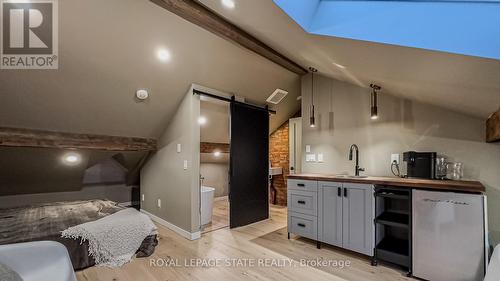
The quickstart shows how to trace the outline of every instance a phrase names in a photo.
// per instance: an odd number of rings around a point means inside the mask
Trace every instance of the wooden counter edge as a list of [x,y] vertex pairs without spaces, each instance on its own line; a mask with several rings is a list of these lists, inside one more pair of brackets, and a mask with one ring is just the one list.
[[348,178],[317,174],[296,174],[294,175],[288,175],[287,179],[297,179],[308,180],[327,181],[370,184],[385,185],[390,185],[402,187],[406,187],[420,189],[425,189],[449,191],[457,191],[473,193],[485,193],[485,187],[479,181],[462,181],[440,180],[416,179],[401,178],[381,177],[355,178]]

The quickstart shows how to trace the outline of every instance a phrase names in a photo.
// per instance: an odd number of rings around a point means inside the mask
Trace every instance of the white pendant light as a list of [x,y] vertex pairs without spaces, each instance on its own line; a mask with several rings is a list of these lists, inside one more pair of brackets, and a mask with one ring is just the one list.
[[314,97],[314,75],[318,70],[312,67],[308,67],[311,72],[311,97],[310,116],[310,127],[313,128],[316,126],[315,120],[315,116]]

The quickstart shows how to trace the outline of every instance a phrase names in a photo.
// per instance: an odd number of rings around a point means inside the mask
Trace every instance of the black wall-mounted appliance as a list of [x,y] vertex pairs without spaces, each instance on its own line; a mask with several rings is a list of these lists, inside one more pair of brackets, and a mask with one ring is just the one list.
[[435,179],[436,175],[435,171],[437,152],[420,152],[410,151],[403,153],[403,161],[405,161],[407,166],[407,178],[414,178]]

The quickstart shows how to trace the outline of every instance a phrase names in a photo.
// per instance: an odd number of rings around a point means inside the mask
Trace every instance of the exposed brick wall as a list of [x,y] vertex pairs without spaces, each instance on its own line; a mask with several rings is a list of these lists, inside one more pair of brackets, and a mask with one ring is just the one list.
[[289,122],[287,121],[279,127],[276,131],[271,134],[270,139],[269,157],[271,162],[271,167],[282,167],[283,171],[282,175],[273,176],[273,185],[277,192],[276,197],[276,204],[278,205],[287,206],[287,190],[286,177],[289,173]]

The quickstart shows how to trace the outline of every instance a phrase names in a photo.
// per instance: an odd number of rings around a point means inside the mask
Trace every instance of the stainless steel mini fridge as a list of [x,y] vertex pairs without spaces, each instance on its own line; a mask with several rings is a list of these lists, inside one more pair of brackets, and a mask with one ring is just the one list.
[[478,194],[468,194],[449,192],[439,192],[419,190],[414,190],[412,195],[413,225],[412,239],[413,257],[413,276],[432,281],[479,281],[484,279],[486,261],[486,244],[485,233],[487,233],[486,212],[486,196]]

